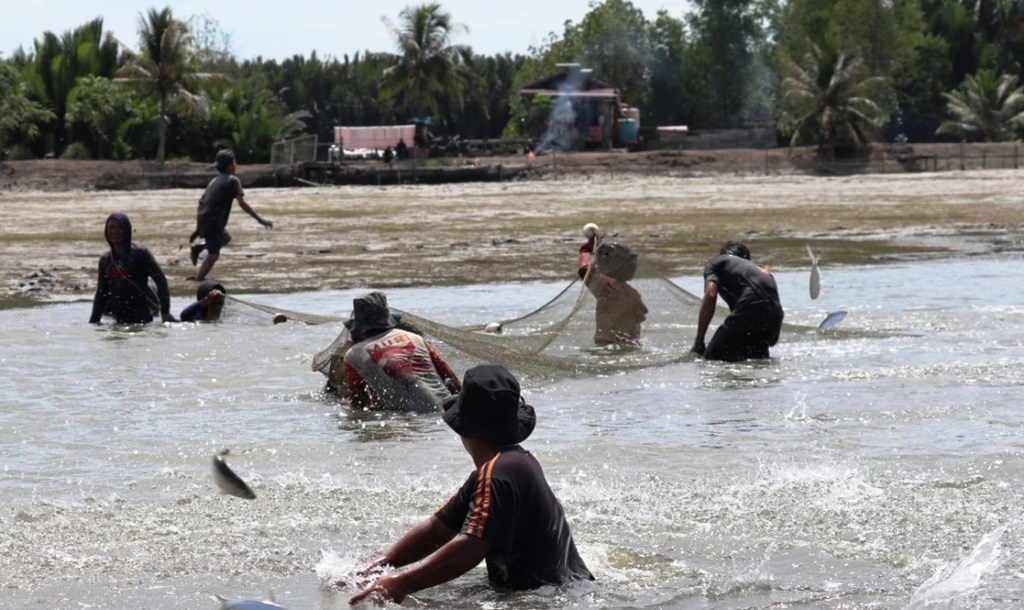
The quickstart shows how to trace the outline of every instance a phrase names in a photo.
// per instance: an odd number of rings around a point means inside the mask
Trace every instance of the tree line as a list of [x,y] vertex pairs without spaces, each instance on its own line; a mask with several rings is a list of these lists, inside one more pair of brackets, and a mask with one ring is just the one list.
[[545,128],[544,104],[527,107],[517,91],[559,70],[558,64],[576,63],[591,69],[594,77],[619,89],[621,101],[639,109],[642,125],[688,125],[692,130],[775,124],[782,144],[815,145],[822,154],[850,154],[874,142],[999,141],[1024,136],[1024,87],[1019,83],[1024,57],[1024,2],[1017,0],[691,0],[692,11],[677,17],[663,9],[650,19],[627,0],[594,0],[585,16],[520,54],[479,55],[458,40],[470,30],[436,2],[407,6],[394,21],[384,15],[381,20],[394,42],[394,51],[364,51],[342,56],[296,55],[286,60],[240,59],[230,52],[230,36],[208,17],[177,18],[169,7],[139,14],[138,49],[126,48],[115,40],[99,18],[60,35],[46,31],[29,50],[19,49],[0,63],[0,158],[186,159],[208,161],[219,147],[232,147],[241,162],[267,162],[273,142],[305,132],[330,142],[336,125],[394,125],[429,116],[435,137],[471,139],[539,136]]

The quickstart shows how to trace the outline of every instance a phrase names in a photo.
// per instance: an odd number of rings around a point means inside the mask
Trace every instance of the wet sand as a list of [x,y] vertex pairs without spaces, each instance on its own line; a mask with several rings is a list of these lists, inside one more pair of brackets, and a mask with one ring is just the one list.
[[[426,186],[248,189],[247,198],[257,211],[274,222],[274,230],[265,230],[235,206],[228,228],[234,238],[210,275],[237,293],[282,292],[341,288],[449,285],[572,278],[583,224],[595,221],[613,238],[634,246],[654,272],[670,276],[699,275],[704,261],[728,238],[746,241],[758,261],[774,268],[809,268],[806,243],[821,257],[821,266],[875,264],[925,257],[961,256],[1024,249],[1024,217],[1019,186],[1024,169],[835,177],[709,175],[697,177],[592,174],[585,177],[564,176],[525,181]],[[6,221],[0,251],[0,308],[93,298],[98,257],[107,247],[101,231],[107,214],[120,209],[132,218],[135,240],[153,251],[169,279],[173,295],[185,297],[194,293],[187,243],[201,189],[131,192],[7,192],[0,195]]]

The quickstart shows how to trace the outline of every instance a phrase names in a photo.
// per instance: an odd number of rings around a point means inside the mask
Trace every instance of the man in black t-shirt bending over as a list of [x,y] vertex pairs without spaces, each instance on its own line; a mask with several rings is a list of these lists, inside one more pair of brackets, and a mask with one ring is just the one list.
[[535,428],[535,410],[521,399],[519,382],[500,365],[483,364],[466,371],[460,393],[444,401],[443,419],[460,437],[476,468],[461,487],[439,510],[408,532],[381,557],[360,569],[360,576],[383,566],[403,567],[415,563],[407,569],[380,576],[368,587],[350,599],[352,604],[374,595],[398,604],[411,593],[456,579],[485,559],[490,583],[499,588],[528,589],[593,578],[576,549],[562,506],[552,492],[536,459],[519,445]]
[[[704,267],[705,292],[698,317],[698,328],[692,351],[708,360],[737,361],[769,358],[769,347],[778,342],[784,314],[779,298],[776,281],[770,272],[750,261],[750,250],[740,242],[729,241],[722,248],[719,255],[709,260]],[[709,344],[705,345],[704,339],[709,325],[714,315],[719,294],[726,301],[731,313],[715,332]]]

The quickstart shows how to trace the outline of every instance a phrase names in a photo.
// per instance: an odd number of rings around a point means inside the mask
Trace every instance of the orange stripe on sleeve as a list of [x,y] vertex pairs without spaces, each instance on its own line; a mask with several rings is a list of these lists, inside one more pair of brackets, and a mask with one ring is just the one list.
[[494,464],[500,455],[500,453],[481,467],[474,498],[474,508],[466,531],[467,535],[482,537],[483,531],[490,514],[491,489],[492,473]]

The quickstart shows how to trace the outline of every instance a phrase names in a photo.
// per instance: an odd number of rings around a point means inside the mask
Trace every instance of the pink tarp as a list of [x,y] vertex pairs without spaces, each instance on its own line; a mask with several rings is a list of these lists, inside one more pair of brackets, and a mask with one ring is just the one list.
[[415,133],[415,125],[401,125],[399,126],[391,126],[335,127],[335,144],[344,149],[374,149],[383,150],[390,145],[393,149],[400,139],[404,139],[407,146],[412,147]]

